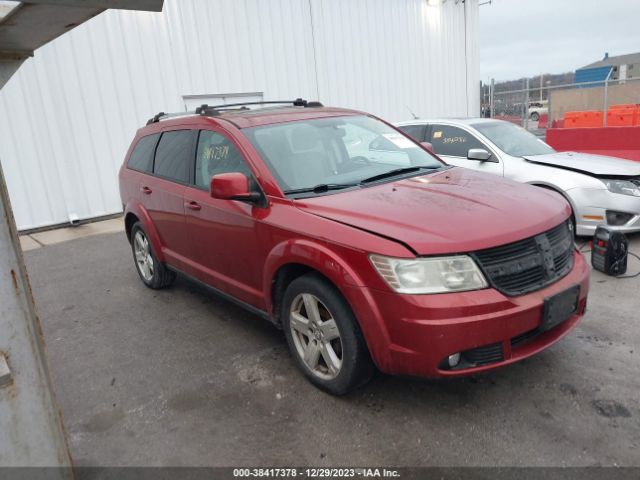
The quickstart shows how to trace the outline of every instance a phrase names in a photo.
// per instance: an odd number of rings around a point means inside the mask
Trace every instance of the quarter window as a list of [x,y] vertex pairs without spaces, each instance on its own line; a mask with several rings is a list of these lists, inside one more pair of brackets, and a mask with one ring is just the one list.
[[215,131],[203,130],[200,134],[198,142],[196,161],[196,170],[195,174],[196,186],[208,189],[213,175],[223,173],[240,172],[251,178],[251,171],[245,162],[241,153],[229,139]]
[[415,141],[420,142],[424,141],[425,125],[406,125],[398,127],[401,131],[414,139]]
[[441,155],[467,158],[468,150],[478,148],[486,149],[488,148],[478,141],[476,137],[464,130],[456,127],[444,125],[433,125],[431,130],[430,141],[436,154]]
[[179,130],[162,133],[156,152],[154,166],[153,170],[156,175],[172,180],[186,184],[189,180],[190,164],[193,158],[192,148],[193,146],[193,134],[191,130]]
[[128,168],[142,172],[151,172],[153,164],[153,154],[160,134],[155,134],[153,135],[145,136],[140,139],[134,148],[130,156],[127,164]]

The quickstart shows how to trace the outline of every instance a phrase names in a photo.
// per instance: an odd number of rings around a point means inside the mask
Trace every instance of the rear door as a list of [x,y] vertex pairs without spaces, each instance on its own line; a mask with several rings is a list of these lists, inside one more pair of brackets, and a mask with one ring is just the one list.
[[[430,129],[428,142],[432,144],[434,152],[446,162],[453,165],[499,175],[504,176],[503,165],[499,158],[482,142],[478,138],[468,131],[462,128],[455,126],[443,124],[432,124]],[[488,161],[471,160],[466,157],[470,149],[483,149],[488,151],[492,155]]]
[[135,203],[140,201],[142,195],[141,190],[141,186],[152,173],[153,167],[153,160],[155,149],[161,134],[152,134],[139,139],[128,158],[126,168],[122,169],[120,173],[120,188],[122,201],[125,205],[131,202]]
[[147,210],[160,237],[161,247],[167,259],[168,263],[182,270],[189,272],[188,263],[185,261],[189,246],[185,230],[184,203],[184,192],[191,176],[196,134],[197,130],[170,130],[162,133],[155,151],[153,166],[153,175],[146,175],[141,184],[141,202]]
[[263,236],[264,232],[257,218],[265,216],[266,209],[250,203],[241,201],[216,199],[210,196],[210,181],[212,176],[221,173],[240,172],[248,177],[254,189],[258,190],[258,185],[239,147],[223,131],[201,130],[197,144],[194,178],[194,184],[186,188],[184,201],[186,208],[186,229],[195,276],[200,280],[260,309],[265,308],[262,290],[262,276],[268,242]]

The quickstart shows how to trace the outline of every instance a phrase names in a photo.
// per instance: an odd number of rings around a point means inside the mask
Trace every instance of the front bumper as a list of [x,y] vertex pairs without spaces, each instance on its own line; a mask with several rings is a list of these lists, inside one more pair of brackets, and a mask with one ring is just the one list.
[[[613,193],[605,189],[589,189],[575,188],[566,191],[571,198],[576,219],[576,235],[583,236],[593,236],[598,225],[607,225],[610,229],[627,233],[640,232],[640,197]],[[607,224],[606,211],[614,211],[632,214],[634,215],[623,225],[616,226]]]
[[[568,275],[544,289],[521,296],[508,297],[493,289],[435,295],[403,295],[360,287],[349,287],[347,296],[360,322],[372,356],[379,369],[389,374],[410,375],[434,378],[466,375],[503,366],[528,357],[552,345],[575,327],[584,314],[589,286],[589,268],[581,254],[575,252],[574,267]],[[578,312],[567,320],[548,331],[536,332],[542,321],[544,299],[576,285],[580,286]],[[501,355],[488,363],[451,370],[441,364],[448,356],[460,352],[477,351],[498,345]]]

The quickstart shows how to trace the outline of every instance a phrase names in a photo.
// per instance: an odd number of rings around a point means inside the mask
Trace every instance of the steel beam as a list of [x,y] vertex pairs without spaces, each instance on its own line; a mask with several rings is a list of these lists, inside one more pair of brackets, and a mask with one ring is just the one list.
[[[59,411],[55,401],[45,357],[41,326],[38,319],[24,262],[3,173],[0,165],[0,375],[3,379],[0,383],[0,466],[44,466],[71,467],[71,460]],[[56,479],[69,479],[72,475],[69,468],[61,468],[49,473]]]

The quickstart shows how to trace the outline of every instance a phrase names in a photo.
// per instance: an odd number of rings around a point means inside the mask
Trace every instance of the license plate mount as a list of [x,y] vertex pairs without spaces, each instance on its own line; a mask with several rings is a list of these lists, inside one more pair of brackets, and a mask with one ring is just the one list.
[[541,331],[546,331],[564,322],[577,312],[580,293],[580,286],[576,285],[553,296],[545,298],[544,303],[544,310],[542,324],[540,328]]

